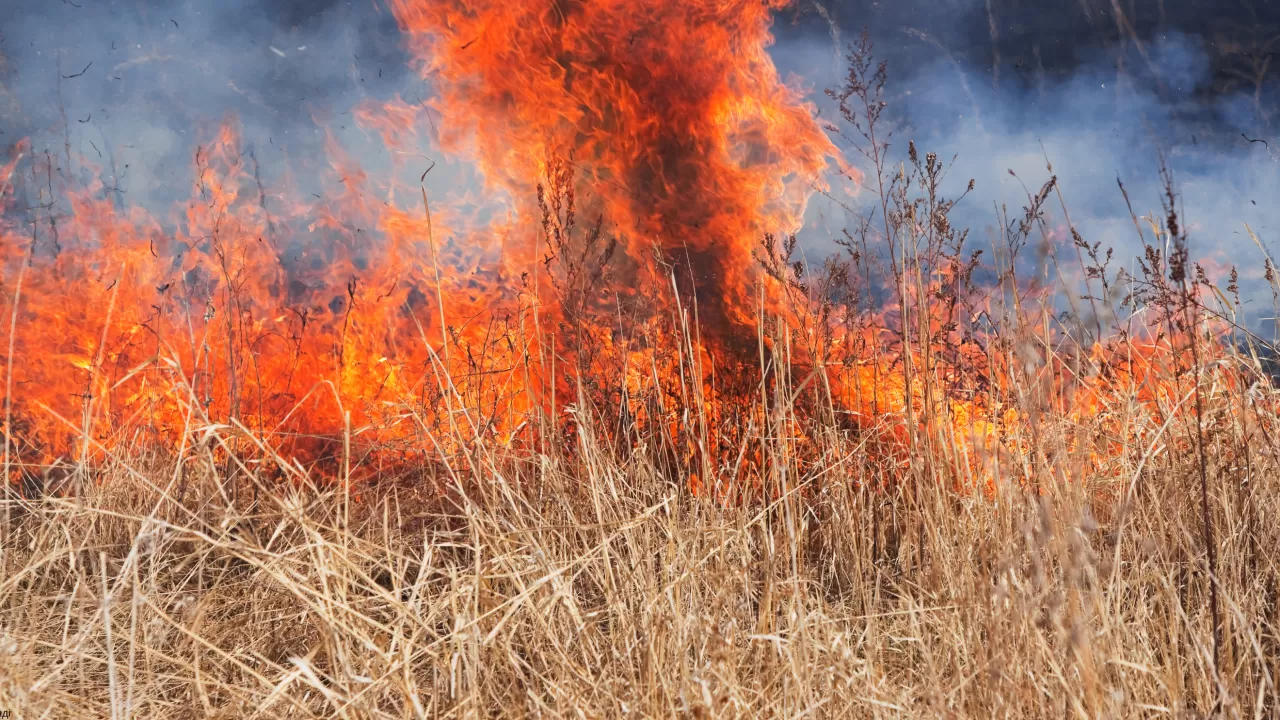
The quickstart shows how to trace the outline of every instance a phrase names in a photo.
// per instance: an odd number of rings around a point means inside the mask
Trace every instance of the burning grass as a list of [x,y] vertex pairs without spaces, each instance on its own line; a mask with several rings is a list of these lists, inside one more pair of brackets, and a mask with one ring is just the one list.
[[[1012,458],[1035,470],[1038,490],[1001,482],[992,496],[958,493],[937,478],[961,449],[921,437],[899,471],[869,463],[868,441],[832,428],[819,438],[825,460],[806,464],[788,422],[796,410],[769,393],[768,424],[747,439],[767,455],[767,496],[728,505],[693,496],[658,451],[661,443],[617,453],[580,408],[575,451],[517,454],[500,444],[455,437],[461,451],[433,473],[366,487],[356,498],[331,484],[272,482],[247,468],[227,479],[227,429],[191,427],[204,441],[177,465],[167,455],[124,455],[72,493],[10,503],[5,527],[0,703],[23,717],[185,717],[193,715],[288,717],[434,717],[440,715],[648,716],[879,715],[1013,716],[1191,714],[1268,715],[1276,706],[1276,525],[1264,519],[1278,512],[1269,390],[1222,381],[1241,368],[1223,363],[1207,371],[1202,432],[1175,405],[1114,404],[1101,409],[1150,432],[1145,441],[1108,446],[1107,471],[1071,477],[1085,451],[1063,441],[1083,433],[1077,420],[1044,412],[1038,418],[1041,447]],[[1222,641],[1215,655],[1199,499],[1196,444],[1203,444],[1214,524]]]
[[[880,128],[885,72],[860,45],[836,102],[876,207],[845,233],[837,256],[811,265],[784,229],[802,214],[793,193],[835,148],[774,76],[766,54],[768,8],[728,3],[727,47],[752,53],[690,58],[702,95],[631,66],[585,27],[627,32],[635,21],[608,2],[530,19],[523,4],[476,3],[500,36],[471,37],[452,4],[394,3],[403,28],[441,63],[430,67],[451,105],[506,124],[471,137],[491,179],[517,199],[516,219],[479,228],[422,189],[378,185],[331,140],[328,157],[339,195],[316,205],[270,192],[231,124],[195,152],[192,196],[175,219],[125,205],[97,179],[77,187],[25,144],[0,171],[4,197],[35,200],[5,215],[5,501],[0,552],[0,709],[45,716],[439,717],[443,715],[730,716],[1275,714],[1278,710],[1276,533],[1277,395],[1266,369],[1271,350],[1239,324],[1236,272],[1220,278],[1193,261],[1171,175],[1162,213],[1131,219],[1145,252],[1130,273],[1072,225],[1052,177],[982,248],[951,222],[945,163],[911,145],[897,166]],[[394,149],[411,129],[415,111],[398,102],[356,113]],[[693,33],[724,18],[649,1],[639,7]],[[605,108],[620,86],[635,93],[608,117],[549,113],[574,86],[587,110]],[[509,48],[522,48],[520,73],[552,66],[554,84],[505,86]],[[1065,270],[1054,237],[1069,237],[1079,266]],[[635,52],[670,61],[650,37],[634,35]],[[537,154],[502,155],[511,134]],[[1035,248],[1051,272],[1027,275]],[[551,19],[560,32],[519,41]]]

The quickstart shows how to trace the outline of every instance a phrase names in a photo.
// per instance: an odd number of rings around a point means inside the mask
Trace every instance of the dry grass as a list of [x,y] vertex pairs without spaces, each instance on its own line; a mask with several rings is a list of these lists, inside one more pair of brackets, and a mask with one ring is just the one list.
[[1246,469],[1226,464],[1252,431],[1225,393],[1209,397],[1210,411],[1221,411],[1208,444],[1223,620],[1220,672],[1215,673],[1194,459],[1172,454],[1177,427],[1117,459],[1124,472],[1082,483],[1043,474],[1040,495],[1010,484],[988,498],[923,485],[882,489],[830,480],[851,477],[859,447],[824,472],[775,466],[776,475],[797,477],[796,485],[770,502],[727,506],[692,496],[639,451],[619,460],[583,439],[575,460],[545,454],[523,458],[475,449],[476,473],[370,490],[350,503],[338,489],[241,480],[228,488],[206,444],[179,468],[156,457],[102,471],[74,494],[10,503],[0,559],[0,705],[20,717],[818,716],[1198,716],[1268,717],[1277,712],[1276,583],[1278,490],[1275,457],[1258,447]]
[[[1027,307],[1013,257],[1040,228],[1052,181],[1030,200],[1025,218],[996,239],[989,288],[972,289],[964,239],[944,219],[952,204],[936,195],[943,169],[931,154],[895,174],[874,131],[884,71],[855,56],[841,110],[863,140],[881,202],[879,218],[847,236],[852,265],[829,266],[825,279],[801,278],[787,241],[763,246],[764,269],[786,289],[788,322],[761,323],[763,380],[745,394],[717,396],[723,425],[708,429],[688,312],[678,316],[664,352],[692,397],[667,414],[684,417],[674,437],[600,398],[627,396],[620,375],[577,369],[578,401],[550,417],[530,417],[536,436],[523,452],[455,429],[427,443],[439,451],[430,463],[349,491],[351,438],[345,436],[336,482],[261,470],[286,464],[244,431],[205,418],[182,430],[182,453],[116,449],[6,496],[0,526],[0,707],[17,718],[58,717],[748,717],[1273,717],[1280,713],[1279,654],[1280,462],[1276,392],[1253,343],[1216,344],[1202,333],[1208,321],[1177,224],[1171,183],[1165,226],[1148,239],[1141,278],[1108,271],[1109,255],[1075,235],[1086,277],[1104,288],[1070,322],[1048,323],[1050,306]],[[853,423],[848,408],[868,401],[829,387],[866,356],[837,357],[828,328],[848,321],[854,337],[884,297],[886,287],[900,311],[896,338],[873,363],[907,376],[905,405]],[[999,426],[992,458],[966,457],[976,446],[942,400],[973,388],[987,382],[982,409],[1015,411],[1019,421]],[[1110,375],[1106,400],[1093,414],[1079,412],[1077,389],[1124,368],[1138,346],[1126,331],[1138,315],[1166,333],[1146,375]],[[984,363],[959,368],[952,335],[984,331]],[[980,293],[987,325],[934,334],[930,320],[962,325]],[[730,493],[688,491],[693,473],[705,481],[743,481]],[[1087,359],[1108,322],[1111,364]],[[586,281],[565,293],[585,313]]]

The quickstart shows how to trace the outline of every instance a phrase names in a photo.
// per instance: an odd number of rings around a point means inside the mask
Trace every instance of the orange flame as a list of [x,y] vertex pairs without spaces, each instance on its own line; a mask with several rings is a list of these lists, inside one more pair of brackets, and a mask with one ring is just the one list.
[[[1030,478],[1028,466],[1003,468],[1001,458],[1043,452],[1038,412],[1097,429],[1061,440],[1061,450],[1102,466],[1150,430],[1112,412],[1126,402],[1164,413],[1180,392],[1176,337],[1099,344],[1071,363],[1055,353],[1048,321],[1024,321],[1018,343],[961,324],[954,304],[935,303],[959,277],[953,265],[902,282],[897,299],[844,323],[809,307],[777,271],[763,272],[756,254],[762,239],[798,229],[809,195],[833,165],[849,174],[799,93],[782,83],[767,53],[773,0],[389,0],[434,95],[428,109],[396,100],[356,107],[356,119],[403,162],[424,132],[441,149],[475,163],[492,192],[515,202],[499,220],[475,221],[475,197],[438,198],[370,174],[330,135],[326,141],[325,196],[313,204],[294,188],[268,195],[230,120],[193,157],[191,196],[168,216],[125,204],[98,180],[76,188],[17,147],[0,171],[0,256],[5,324],[4,457],[10,468],[42,464],[61,454],[89,463],[142,445],[176,449],[211,440],[201,428],[229,427],[287,456],[334,466],[349,434],[368,473],[381,463],[447,455],[468,442],[531,443],[540,422],[591,424],[589,380],[602,378],[621,417],[674,440],[663,446],[696,491],[728,497],[748,490],[720,487],[721,478],[770,472],[762,435],[784,440],[781,450],[817,463],[825,451],[791,414],[752,400],[767,383],[784,399],[825,393],[835,427],[861,437],[867,461],[925,473],[920,448],[933,447],[947,476],[974,488],[1005,474]],[[782,387],[781,372],[741,374],[751,349],[800,370],[799,387]],[[767,338],[788,338],[785,348],[751,341],[761,317],[776,321]],[[74,159],[90,176],[102,175],[86,158]],[[40,202],[20,209],[23,188]]]
[[[584,173],[584,181],[597,190],[595,207],[623,240],[632,261],[649,264],[654,247],[680,266],[679,280],[691,279],[704,325],[724,337],[753,323],[752,252],[763,233],[796,230],[810,189],[820,182],[835,149],[798,93],[781,83],[769,54],[771,11],[786,4],[777,0],[609,0],[585,2],[505,2],[501,0],[392,0],[391,6],[437,96],[433,106],[445,117],[444,144],[450,150],[473,153],[489,181],[519,197],[530,197],[531,183],[546,174],[548,159],[564,159]],[[665,272],[657,271],[631,277],[626,284],[670,285]]]

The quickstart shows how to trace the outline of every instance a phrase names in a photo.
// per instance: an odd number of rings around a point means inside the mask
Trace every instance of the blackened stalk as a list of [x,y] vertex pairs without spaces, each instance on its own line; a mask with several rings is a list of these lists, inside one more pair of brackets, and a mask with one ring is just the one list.
[[1191,350],[1195,373],[1194,388],[1196,416],[1196,436],[1202,510],[1202,519],[1208,566],[1210,611],[1213,625],[1214,669],[1217,676],[1219,668],[1221,637],[1221,620],[1219,610],[1216,536],[1209,505],[1207,458],[1204,444],[1203,421],[1204,412],[1203,405],[1201,375],[1202,368],[1198,348],[1198,340],[1196,336],[1195,303],[1190,302],[1190,290],[1184,281],[1183,308],[1191,329]]
[[1189,279],[1191,269],[1186,233],[1181,231],[1176,208],[1176,196],[1171,173],[1162,161],[1161,173],[1164,183],[1167,230],[1174,243],[1173,255],[1169,259],[1170,279],[1178,284],[1185,330],[1189,337],[1194,376],[1194,393],[1196,417],[1196,444],[1200,485],[1202,521],[1209,576],[1209,602],[1213,633],[1213,662],[1215,677],[1220,680],[1219,667],[1221,651],[1221,620],[1219,608],[1216,536],[1209,504],[1207,458],[1204,442],[1204,411],[1201,374],[1203,370],[1198,347],[1197,303],[1193,301],[1194,283],[1200,281],[1198,272],[1195,282]]

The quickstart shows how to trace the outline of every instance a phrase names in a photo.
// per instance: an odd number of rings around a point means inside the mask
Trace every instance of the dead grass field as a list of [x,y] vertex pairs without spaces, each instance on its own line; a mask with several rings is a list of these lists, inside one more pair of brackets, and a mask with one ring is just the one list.
[[480,446],[466,457],[473,470],[385,483],[349,502],[340,488],[242,479],[228,488],[209,442],[179,469],[163,457],[136,457],[78,481],[76,492],[8,503],[0,548],[0,705],[19,717],[713,717],[954,717],[1273,716],[1277,709],[1277,466],[1261,429],[1273,424],[1225,393],[1208,397],[1209,502],[1217,530],[1217,575],[1222,629],[1216,672],[1195,457],[1170,451],[1187,428],[1129,407],[1130,421],[1164,428],[1148,444],[1117,456],[1108,477],[1068,478],[1028,459],[1042,481],[1039,494],[1020,483],[968,494],[929,483],[877,488],[857,480],[860,448],[833,435],[828,468],[791,468],[777,451],[770,472],[784,490],[768,501],[730,505],[694,497],[641,450],[621,459],[581,439],[579,454],[518,457]]
[[[1050,321],[1059,306],[1030,304],[1012,256],[1046,230],[1045,206],[1063,197],[1047,182],[993,245],[987,283],[969,283],[965,240],[947,222],[936,157],[915,152],[896,170],[873,133],[883,72],[855,57],[844,119],[864,133],[879,219],[849,235],[851,260],[818,279],[793,277],[789,248],[767,240],[760,261],[782,288],[785,317],[759,323],[759,370],[745,393],[703,396],[697,325],[678,307],[658,350],[676,368],[649,388],[680,386],[688,402],[644,426],[629,411],[625,373],[560,368],[576,385],[575,403],[528,419],[530,441],[518,448],[475,430],[470,407],[442,362],[438,378],[447,417],[422,443],[430,458],[353,484],[359,439],[344,433],[331,474],[309,475],[234,421],[216,422],[194,407],[177,452],[143,443],[96,447],[91,461],[23,473],[0,516],[0,710],[29,718],[858,717],[1276,717],[1280,712],[1280,480],[1279,404],[1265,347],[1233,323],[1226,294],[1194,268],[1178,223],[1171,179],[1165,217],[1133,222],[1147,249],[1140,276],[1117,276],[1098,247],[1075,236],[1084,276],[1105,289],[1071,320]],[[891,343],[855,349],[828,333],[840,312],[856,326],[884,298],[853,292],[858,277],[887,292],[900,311]],[[929,329],[981,295],[982,343]],[[869,387],[899,400],[868,415],[864,386],[839,379],[866,366],[877,368]],[[954,409],[992,417],[979,435]],[[581,311],[594,287],[566,291]],[[544,204],[544,226],[569,234]],[[707,424],[707,405],[718,407],[721,427]],[[1154,339],[1127,332],[1139,318]],[[874,273],[865,253],[884,251]]]

